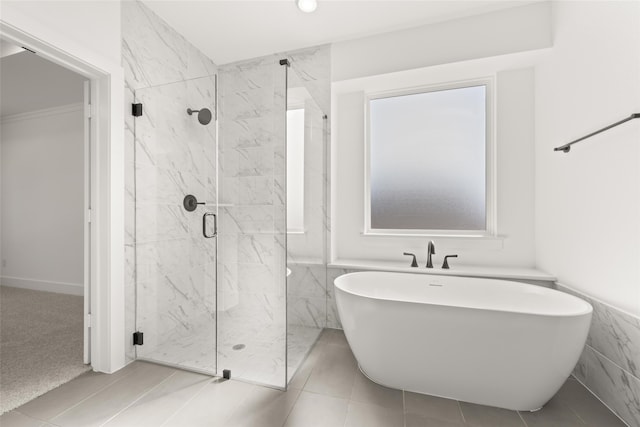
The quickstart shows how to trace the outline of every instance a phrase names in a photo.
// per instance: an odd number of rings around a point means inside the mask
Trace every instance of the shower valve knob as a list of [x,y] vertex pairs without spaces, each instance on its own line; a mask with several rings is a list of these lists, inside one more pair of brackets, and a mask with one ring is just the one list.
[[183,201],[183,205],[185,209],[186,210],[190,212],[194,211],[197,207],[197,205],[203,205],[206,203],[204,202],[198,202],[195,196],[191,195],[186,195]]

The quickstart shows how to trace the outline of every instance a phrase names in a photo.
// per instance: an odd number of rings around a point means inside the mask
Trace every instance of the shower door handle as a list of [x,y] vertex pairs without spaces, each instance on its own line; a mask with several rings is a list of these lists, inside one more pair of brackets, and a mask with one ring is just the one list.
[[[212,238],[217,236],[217,218],[216,214],[209,212],[203,214],[203,236],[206,238]],[[214,227],[213,234],[207,234],[207,217],[212,216],[214,223]]]

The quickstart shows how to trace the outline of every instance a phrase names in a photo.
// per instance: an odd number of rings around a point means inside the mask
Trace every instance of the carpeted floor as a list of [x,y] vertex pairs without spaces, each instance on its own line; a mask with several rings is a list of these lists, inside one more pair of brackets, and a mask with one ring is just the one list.
[[89,365],[83,365],[83,297],[0,286],[0,414],[12,409],[67,382],[90,369]]

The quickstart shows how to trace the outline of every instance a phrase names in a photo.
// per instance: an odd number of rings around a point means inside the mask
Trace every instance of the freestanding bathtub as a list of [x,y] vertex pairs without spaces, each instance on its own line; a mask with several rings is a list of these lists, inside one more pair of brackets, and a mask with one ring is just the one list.
[[337,307],[346,337],[363,373],[375,382],[388,387],[514,410],[536,410],[542,407],[559,389],[571,373],[585,344],[592,312],[590,304],[574,296],[543,287],[503,280],[420,274],[379,272],[346,273],[335,280]]

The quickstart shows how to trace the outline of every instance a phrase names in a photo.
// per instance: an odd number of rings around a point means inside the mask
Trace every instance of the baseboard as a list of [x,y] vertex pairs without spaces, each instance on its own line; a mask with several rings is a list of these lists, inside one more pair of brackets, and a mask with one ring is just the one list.
[[40,280],[11,277],[2,276],[0,279],[0,285],[5,286],[42,291],[73,295],[80,296],[84,295],[84,286],[81,284],[65,283],[61,282],[45,281]]

